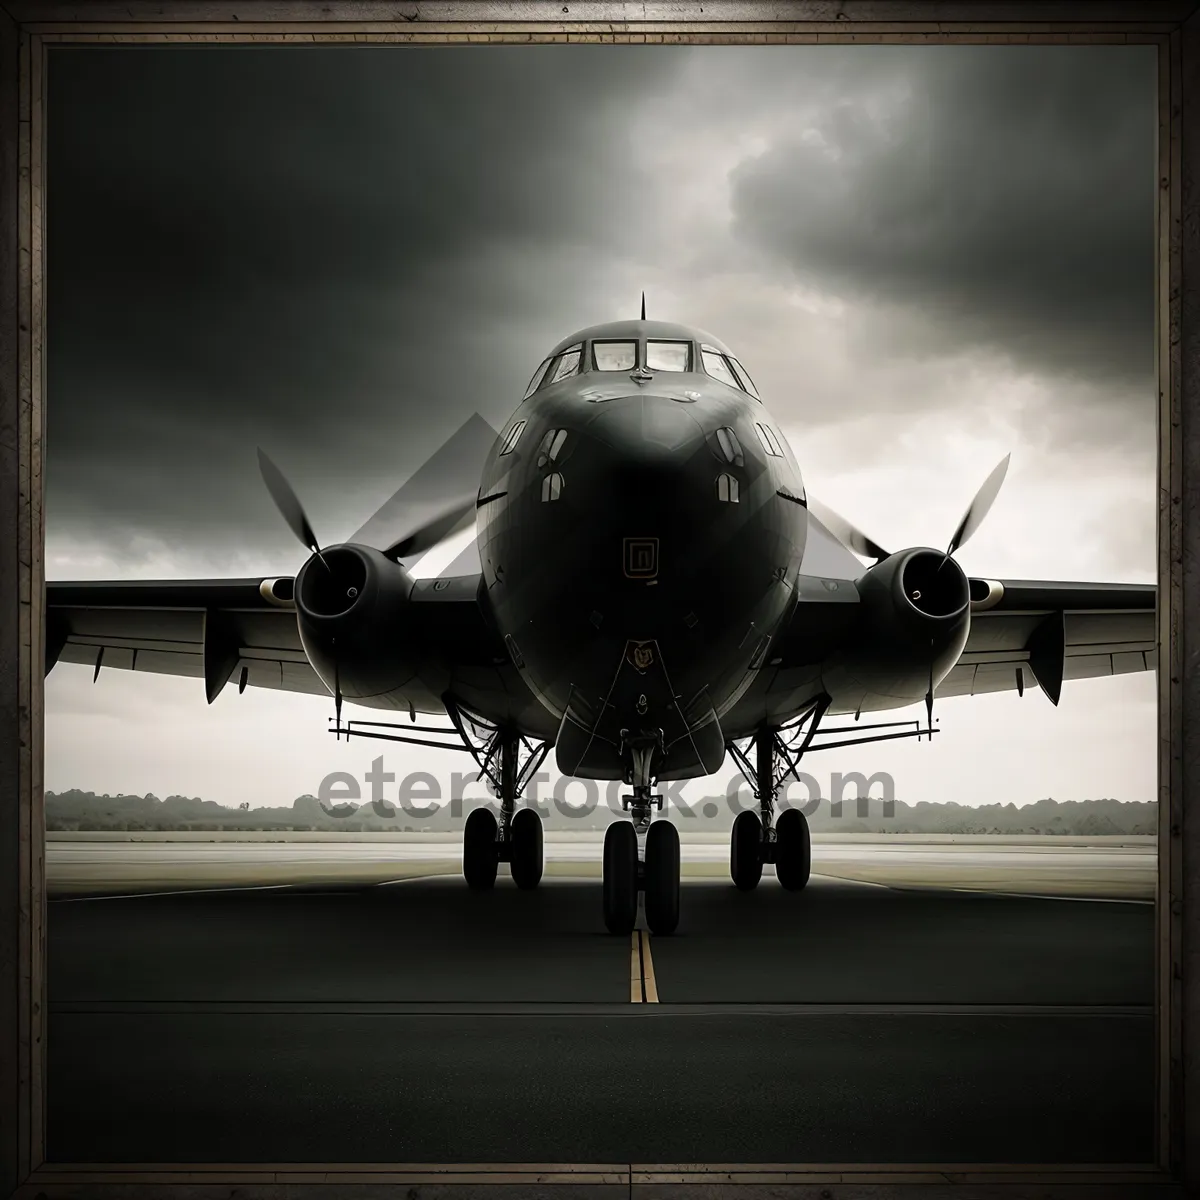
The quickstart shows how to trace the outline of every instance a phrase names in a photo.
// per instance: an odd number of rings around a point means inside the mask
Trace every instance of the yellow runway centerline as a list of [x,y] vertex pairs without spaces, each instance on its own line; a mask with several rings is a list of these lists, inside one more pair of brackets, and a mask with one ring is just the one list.
[[659,1003],[653,962],[651,954],[650,935],[648,931],[640,931],[642,942],[642,971],[644,995],[645,1002],[654,1003]]
[[650,935],[648,931],[633,930],[631,942],[630,996],[631,1003],[659,1003],[650,944]]
[[640,1003],[644,1001],[644,995],[642,977],[640,930],[635,929],[632,933],[630,976],[630,999],[632,1003]]

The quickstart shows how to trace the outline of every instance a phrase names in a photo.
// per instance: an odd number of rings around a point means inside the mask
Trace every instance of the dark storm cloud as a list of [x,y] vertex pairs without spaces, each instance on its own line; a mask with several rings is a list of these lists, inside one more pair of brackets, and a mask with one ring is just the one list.
[[278,528],[253,464],[256,441],[269,446],[308,496],[404,475],[474,410],[502,421],[541,353],[576,317],[581,325],[609,314],[561,301],[565,277],[585,272],[602,291],[607,247],[635,235],[649,199],[608,110],[667,86],[680,56],[595,47],[381,50],[133,50],[55,54],[50,71],[48,236],[49,282],[48,509],[52,530],[125,527],[126,537],[157,528],[216,536],[239,513],[243,539]]
[[[50,63],[48,518],[49,535],[102,546],[133,564],[157,535],[199,565],[225,545],[250,557],[292,545],[259,480],[253,447],[261,443],[295,482],[323,541],[349,535],[471,411],[503,422],[543,350],[574,328],[633,312],[644,271],[699,325],[747,346],[779,419],[844,426],[848,417],[955,404],[957,363],[934,361],[965,347],[1000,351],[1016,373],[1074,372],[1086,378],[1029,418],[1055,445],[1087,431],[1127,441],[1152,427],[1153,386],[1147,387],[1152,319],[1153,61],[1141,48],[711,47],[558,46],[394,49],[171,49],[59,52]],[[792,346],[797,310],[784,307],[778,282],[791,272],[847,300],[845,320]],[[1097,382],[1124,399],[1104,422],[1078,417]],[[823,131],[824,148],[801,140],[806,124]]]
[[[731,181],[736,232],[750,244],[817,286],[907,309],[909,318],[890,331],[888,352],[932,354],[969,346],[1001,353],[1020,371],[1064,373],[1110,386],[1146,385],[1152,372],[1156,102],[1154,48],[963,47],[908,57],[907,85],[853,96],[831,107],[815,125],[820,137],[795,135],[738,166]],[[885,57],[898,61],[912,52],[896,50]]]

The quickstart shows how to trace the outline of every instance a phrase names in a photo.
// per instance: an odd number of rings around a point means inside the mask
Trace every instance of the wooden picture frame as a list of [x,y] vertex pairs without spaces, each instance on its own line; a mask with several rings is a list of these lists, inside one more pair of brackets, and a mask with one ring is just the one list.
[[[955,0],[825,0],[650,3],[492,3],[353,0],[12,1],[0,8],[0,228],[0,1165],[0,1194],[24,1197],[226,1197],[546,1195],[632,1196],[911,1196],[915,1187],[949,1197],[1022,1196],[1132,1197],[1179,1195],[1200,1186],[1200,887],[1200,768],[1200,99],[1200,6],[1190,0],[1078,0],[1038,3]],[[45,309],[43,204],[46,56],[62,46],[250,41],[375,43],[557,41],[643,42],[1148,43],[1157,46],[1159,66],[1157,353],[1159,380],[1159,813],[1157,936],[1157,1162],[1140,1166],[774,1164],[762,1167],[721,1164],[260,1164],[98,1165],[51,1163],[46,1160],[46,910],[43,790],[44,570],[43,466]]]

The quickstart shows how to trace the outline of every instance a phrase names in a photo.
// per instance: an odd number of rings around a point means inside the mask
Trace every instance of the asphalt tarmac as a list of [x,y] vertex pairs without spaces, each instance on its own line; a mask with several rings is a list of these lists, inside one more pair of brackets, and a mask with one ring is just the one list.
[[601,921],[599,881],[551,877],[531,893],[502,878],[492,894],[471,894],[458,878],[435,876],[342,890],[283,887],[57,901],[50,903],[48,1145],[51,1162],[274,1163],[1147,1163],[1153,1156],[1153,907],[1147,904],[1002,896],[937,889],[912,890],[816,877],[803,894],[786,893],[769,877],[751,894],[718,879],[686,882],[680,928],[674,937],[609,937]]

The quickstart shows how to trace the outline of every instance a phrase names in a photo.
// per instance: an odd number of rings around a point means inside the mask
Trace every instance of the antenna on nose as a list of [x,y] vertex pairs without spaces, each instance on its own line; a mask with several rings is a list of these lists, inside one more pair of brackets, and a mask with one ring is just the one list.
[[643,290],[641,297],[641,315],[640,319],[645,322],[646,318],[645,294]]

